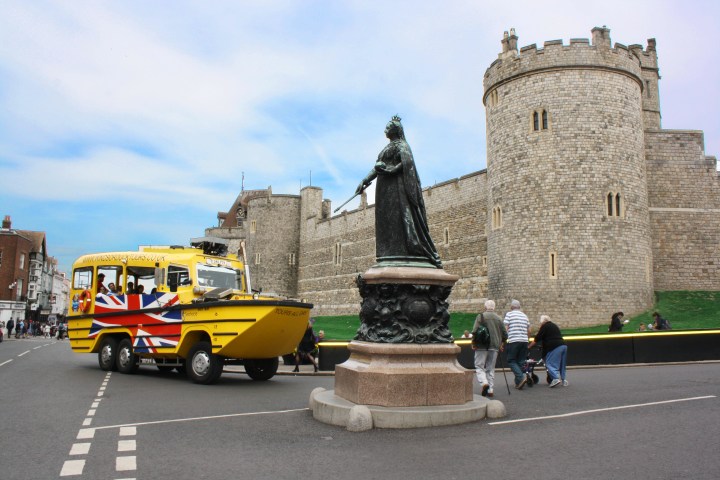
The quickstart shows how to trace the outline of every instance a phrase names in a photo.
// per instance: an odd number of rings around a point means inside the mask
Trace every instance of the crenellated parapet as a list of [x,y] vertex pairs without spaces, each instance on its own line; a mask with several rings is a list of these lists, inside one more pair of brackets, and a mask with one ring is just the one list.
[[562,40],[552,40],[544,42],[543,48],[538,48],[536,44],[528,45],[517,50],[517,37],[513,29],[510,36],[506,31],[502,41],[503,50],[486,71],[484,78],[484,87],[485,91],[483,101],[487,105],[488,96],[499,86],[523,76],[572,69],[595,69],[611,71],[632,78],[643,91],[647,85],[641,72],[644,68],[657,70],[657,59],[654,39],[649,40],[647,52],[638,45],[627,46],[617,43],[611,48],[608,28],[595,27],[592,40],[586,38],[570,39],[569,44],[565,45]]

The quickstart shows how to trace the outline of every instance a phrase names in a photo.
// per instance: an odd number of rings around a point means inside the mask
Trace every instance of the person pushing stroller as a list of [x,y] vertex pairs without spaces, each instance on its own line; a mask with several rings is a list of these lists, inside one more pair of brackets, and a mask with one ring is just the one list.
[[563,339],[562,334],[558,326],[552,322],[549,316],[545,315],[541,315],[540,320],[541,325],[539,330],[532,341],[529,345],[529,349],[537,343],[541,343],[542,352],[550,382],[550,388],[560,385],[567,386],[568,382],[566,378],[567,348]]

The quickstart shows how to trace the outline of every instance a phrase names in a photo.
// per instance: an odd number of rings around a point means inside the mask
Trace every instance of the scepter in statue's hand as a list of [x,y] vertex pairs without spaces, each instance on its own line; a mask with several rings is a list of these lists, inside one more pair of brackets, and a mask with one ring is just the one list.
[[376,173],[374,170],[364,178],[358,186],[353,196],[346,201],[334,210],[333,213],[337,213],[340,209],[362,193],[372,182],[372,180],[376,177]]

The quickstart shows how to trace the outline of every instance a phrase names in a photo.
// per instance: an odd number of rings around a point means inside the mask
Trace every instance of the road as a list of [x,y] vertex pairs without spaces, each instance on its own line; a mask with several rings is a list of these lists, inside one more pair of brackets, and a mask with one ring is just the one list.
[[720,387],[720,363],[569,370],[569,387],[548,388],[545,384],[507,394],[501,372],[495,396],[507,406],[508,417],[497,421],[483,421],[458,426],[408,430],[374,430],[357,434],[316,422],[306,408],[310,392],[316,387],[333,388],[334,377],[278,375],[268,382],[254,382],[243,374],[226,372],[216,386],[195,385],[179,374],[165,374],[146,366],[133,376],[100,371],[95,355],[72,354],[67,341],[29,339],[0,342],[0,476],[3,480],[75,478],[80,479],[296,479],[300,478],[367,479],[463,479],[484,477],[549,479],[656,478],[716,479],[720,470]]

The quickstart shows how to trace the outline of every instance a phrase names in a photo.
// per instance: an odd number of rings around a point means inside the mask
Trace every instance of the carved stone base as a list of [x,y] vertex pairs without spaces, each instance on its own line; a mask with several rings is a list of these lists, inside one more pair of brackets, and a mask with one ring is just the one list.
[[449,274],[442,269],[410,267],[373,267],[356,279],[362,300],[360,314],[361,324],[354,340],[377,343],[450,344],[454,341],[448,326],[449,316],[447,299],[458,276]]
[[347,346],[351,353],[349,360],[337,366],[335,373],[335,395],[357,404],[395,407],[453,405],[461,405],[473,400],[472,382],[474,373],[462,367],[456,360],[460,347],[453,344],[383,344],[353,341]]

